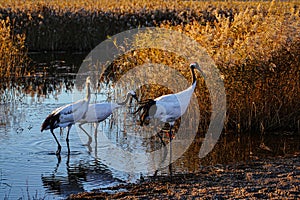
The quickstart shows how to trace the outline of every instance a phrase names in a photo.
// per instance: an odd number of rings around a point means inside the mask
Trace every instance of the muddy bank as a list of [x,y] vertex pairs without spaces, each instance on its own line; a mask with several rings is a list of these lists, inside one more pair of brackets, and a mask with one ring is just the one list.
[[172,180],[168,177],[157,177],[156,180],[152,179],[147,180],[139,184],[121,185],[123,186],[109,188],[108,190],[122,190],[127,192],[120,192],[111,194],[95,191],[88,193],[81,193],[77,195],[71,195],[68,199],[184,199],[205,198],[224,199],[231,198],[257,198],[261,199],[272,198],[296,199],[300,197],[300,158],[298,153],[292,157],[286,158],[276,158],[252,161],[247,163],[231,165],[217,165],[202,168],[199,173],[193,174],[177,174],[173,176]]

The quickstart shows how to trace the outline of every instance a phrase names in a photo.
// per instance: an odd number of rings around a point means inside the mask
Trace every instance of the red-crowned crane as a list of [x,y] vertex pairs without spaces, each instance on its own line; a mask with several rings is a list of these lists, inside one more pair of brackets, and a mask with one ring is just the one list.
[[[142,105],[134,113],[142,112],[140,118],[141,126],[147,119],[154,118],[158,119],[161,121],[170,125],[169,134],[170,142],[172,139],[172,129],[176,120],[182,116],[188,108],[190,101],[192,95],[196,86],[197,81],[196,76],[194,70],[196,69],[200,71],[204,75],[197,62],[195,62],[190,64],[190,66],[192,77],[192,85],[186,89],[180,92],[173,94],[164,95],[154,99],[149,99],[139,103]],[[159,134],[158,135],[160,138],[162,143],[165,145],[163,141]]]
[[90,77],[87,77],[86,82],[86,97],[83,99],[67,105],[58,108],[51,112],[44,121],[41,127],[41,131],[50,129],[50,131],[55,139],[57,143],[58,147],[56,153],[56,155],[60,155],[61,150],[61,146],[53,131],[55,129],[59,127],[63,128],[68,127],[66,140],[68,147],[68,152],[70,152],[69,145],[69,133],[72,126],[74,124],[78,121],[82,119],[86,113],[87,112],[91,94],[90,85]]
[[91,139],[88,133],[83,129],[82,125],[88,123],[95,123],[95,134],[96,134],[99,123],[103,121],[111,115],[114,111],[115,110],[127,104],[127,103],[132,97],[136,100],[137,100],[136,93],[133,91],[129,91],[126,96],[126,97],[125,101],[117,103],[110,102],[106,102],[91,104],[88,107],[88,109],[84,117],[78,121],[79,125],[80,128],[86,133],[89,138],[89,144],[91,141]]

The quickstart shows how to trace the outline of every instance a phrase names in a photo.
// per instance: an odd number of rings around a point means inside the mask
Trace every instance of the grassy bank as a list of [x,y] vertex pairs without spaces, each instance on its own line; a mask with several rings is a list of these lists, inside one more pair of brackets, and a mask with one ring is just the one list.
[[[53,50],[82,51],[90,50],[109,36],[133,28],[149,26],[157,26],[180,31],[185,33],[193,38],[203,46],[214,60],[224,77],[228,106],[225,130],[234,131],[242,132],[246,131],[265,132],[284,131],[299,132],[300,120],[300,64],[300,16],[299,12],[300,2],[295,1],[287,2],[276,1],[270,2],[251,1],[247,2],[239,1],[223,2],[181,1],[147,1],[141,0],[125,1],[82,1],[78,0],[68,1],[37,1],[7,2],[0,0],[0,17],[3,21],[8,18],[12,25],[13,35],[19,34],[27,36],[24,43],[29,50],[34,51]],[[173,65],[188,78],[189,74],[186,62],[175,55],[170,55],[158,50],[151,50],[144,52],[132,52],[117,60],[112,70],[116,71],[120,70],[116,65],[128,69],[149,61]],[[209,122],[210,112],[210,101],[204,80],[201,79],[197,92],[203,119],[201,128],[206,129]],[[14,64],[8,66],[18,66]]]

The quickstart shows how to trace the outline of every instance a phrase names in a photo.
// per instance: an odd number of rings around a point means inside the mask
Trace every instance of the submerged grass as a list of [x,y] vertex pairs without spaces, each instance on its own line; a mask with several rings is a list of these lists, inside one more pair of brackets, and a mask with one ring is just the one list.
[[[300,64],[300,1],[232,1],[228,2],[214,1],[149,1],[141,0],[125,1],[105,0],[95,1],[91,0],[55,1],[40,0],[36,1],[22,1],[8,2],[0,0],[0,17],[3,23],[1,33],[8,34],[9,41],[17,41],[10,38],[18,38],[17,42],[7,48],[4,53],[10,52],[5,59],[1,59],[1,63],[14,62],[2,68],[1,75],[8,72],[18,74],[18,66],[22,66],[23,61],[10,57],[19,54],[8,51],[12,46],[22,50],[24,44],[31,50],[90,50],[109,36],[133,28],[149,26],[157,26],[182,32],[188,35],[205,47],[224,77],[227,99],[227,114],[225,127],[226,131],[234,131],[238,132],[251,131],[270,132],[284,130],[295,132],[299,132],[300,116]],[[175,55],[156,49],[149,49],[140,51],[130,52],[115,60],[106,75],[108,76],[121,74],[134,67],[146,63],[154,62],[171,65],[186,77],[190,78],[187,61]],[[203,79],[199,79],[199,87],[196,89],[203,121],[199,128],[206,129],[209,123],[210,111],[210,103],[209,94]],[[155,86],[142,88],[143,91],[151,92],[161,88]],[[7,20],[13,26],[7,26]],[[176,41],[170,41],[177,45]]]

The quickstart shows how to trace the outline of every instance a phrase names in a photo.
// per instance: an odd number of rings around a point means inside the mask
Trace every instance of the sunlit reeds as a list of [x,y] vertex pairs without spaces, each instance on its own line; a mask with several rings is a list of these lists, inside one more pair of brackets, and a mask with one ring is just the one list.
[[[300,27],[299,22],[299,9],[296,5],[290,4],[283,4],[276,2],[271,3],[253,4],[246,5],[235,13],[230,12],[226,14],[220,14],[217,9],[213,12],[215,17],[213,21],[208,21],[204,24],[197,21],[188,24],[182,23],[175,26],[170,22],[163,23],[159,26],[186,33],[192,37],[205,47],[209,53],[213,58],[224,77],[224,81],[227,94],[227,119],[225,128],[228,132],[234,130],[238,132],[250,131],[261,132],[271,132],[283,130],[293,131],[297,132],[300,117],[299,108],[299,94],[300,90],[299,83],[300,78],[299,73],[300,69],[299,62]],[[131,57],[128,55],[115,65],[124,68],[124,66],[131,67],[134,65],[140,65],[144,62],[161,63],[174,66],[180,71],[186,70],[188,65],[184,65],[182,60],[174,59],[174,55],[167,54],[156,50],[148,50],[147,52],[141,51],[133,53]],[[198,98],[203,100],[199,103],[204,113],[209,113],[210,100],[204,97],[209,94],[202,81],[201,91],[197,91]],[[179,49],[181,44],[173,41]],[[143,37],[145,42],[148,42],[147,37]]]
[[227,115],[228,119],[227,128],[242,131],[249,130],[262,132],[279,130],[283,127],[286,129],[295,130],[300,117],[299,108],[299,94],[300,90],[299,83],[300,78],[299,74],[300,68],[299,62],[300,28],[299,8],[292,4],[282,4],[274,1],[271,3],[252,5],[251,3],[242,10],[234,14],[234,21],[224,15],[216,15],[216,21],[208,23],[204,26],[196,22],[185,26],[179,25],[174,28],[174,26],[166,25],[162,26],[182,31],[191,36],[205,47],[213,58],[224,76],[224,80],[228,98],[228,111]]
[[[124,1],[84,0],[62,1],[18,1],[12,2],[0,1],[0,18],[4,21],[14,22],[10,31],[19,37],[22,42],[25,38],[22,34],[26,34],[25,44],[31,50],[90,50],[109,36],[129,29],[150,26],[158,26],[182,32],[192,37],[204,47],[212,58],[223,75],[227,97],[227,115],[225,127],[226,131],[256,131],[265,132],[279,130],[299,131],[300,111],[300,64],[300,16],[299,12],[300,2],[296,1],[236,1],[226,2],[186,1],[148,1],[142,0]],[[115,61],[105,75],[117,77],[128,70],[138,65],[149,62],[161,63],[167,65],[171,65],[186,77],[190,79],[188,64],[183,58],[155,49],[150,49],[127,53]],[[209,122],[210,112],[210,99],[204,80],[200,78],[198,87],[196,91],[201,111],[202,118],[205,122],[200,125],[200,129],[206,129]],[[160,89],[155,86],[147,88],[151,94],[155,89]],[[0,32],[5,32],[5,24]]]
[[27,72],[26,71],[27,63],[28,65],[28,60],[26,56],[25,39],[25,35],[23,34],[18,34],[14,33],[14,32],[11,20],[7,18],[3,20],[0,19],[0,78],[13,76],[17,77],[22,75]]

